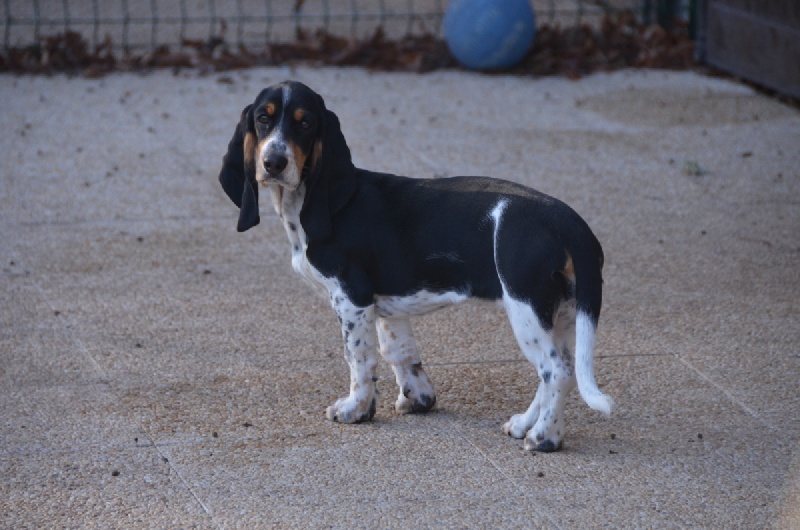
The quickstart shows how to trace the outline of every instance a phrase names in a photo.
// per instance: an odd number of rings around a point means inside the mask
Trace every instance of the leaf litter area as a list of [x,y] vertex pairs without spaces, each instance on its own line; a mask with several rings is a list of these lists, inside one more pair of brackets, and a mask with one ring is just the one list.
[[[120,71],[144,72],[154,69],[194,69],[204,74],[263,66],[302,64],[318,66],[358,66],[377,71],[428,72],[436,70],[461,68],[449,51],[445,41],[434,35],[411,35],[395,40],[388,39],[380,26],[365,39],[339,37],[321,29],[310,31],[298,29],[295,42],[269,44],[258,50],[229,45],[225,39],[223,26],[222,36],[201,40],[184,39],[177,50],[164,45],[140,54],[116,55],[114,44],[108,35],[93,51],[83,35],[71,31],[41,38],[34,44],[0,50],[0,71],[21,74],[52,74],[61,72],[93,78]],[[520,75],[547,76],[558,75],[576,79],[595,72],[634,67],[650,68],[687,69],[694,66],[694,44],[685,25],[678,23],[668,30],[656,25],[641,25],[631,12],[623,12],[605,18],[599,27],[585,25],[563,28],[555,24],[538,27],[533,47],[518,65],[502,72]]]

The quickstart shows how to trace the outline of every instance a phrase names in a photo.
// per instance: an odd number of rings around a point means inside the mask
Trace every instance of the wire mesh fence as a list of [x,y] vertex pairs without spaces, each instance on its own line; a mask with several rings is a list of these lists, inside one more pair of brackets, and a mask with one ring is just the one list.
[[[52,74],[60,71],[94,78],[116,71],[147,71],[157,68],[194,68],[201,74],[261,66],[296,64],[363,67],[375,70],[417,72],[460,67],[444,41],[441,28],[449,0],[2,0],[0,71],[27,74]],[[634,67],[685,69],[693,64],[694,44],[685,23],[692,0],[530,0],[535,10],[538,27],[533,45],[522,61],[508,71],[523,75],[563,75],[575,78],[594,72]]]
[[[358,39],[370,36],[379,26],[388,39],[412,35],[439,35],[448,0],[4,0],[0,31],[3,49],[30,45],[47,36],[69,32],[79,34],[93,50],[102,45],[122,52],[142,52],[162,46],[184,46],[187,42],[220,39],[236,47],[260,48],[270,44],[294,41],[301,32],[321,29],[332,35]],[[597,26],[606,15],[628,10],[643,20],[648,20],[664,0],[532,0],[538,24],[569,26],[587,24]]]

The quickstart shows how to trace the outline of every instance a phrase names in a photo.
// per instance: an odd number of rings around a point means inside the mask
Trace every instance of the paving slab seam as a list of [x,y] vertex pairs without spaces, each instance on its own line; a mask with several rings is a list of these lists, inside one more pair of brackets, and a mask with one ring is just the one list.
[[484,360],[464,361],[426,362],[425,366],[456,366],[463,365],[486,364],[525,364],[530,362],[524,359],[501,359],[499,360]]
[[[528,492],[521,486],[505,471],[492,459],[487,455],[488,454],[461,432],[458,428],[458,424],[451,418],[446,415],[442,415],[451,426],[450,430],[456,433],[459,437],[473,448],[490,466],[496,470],[503,479],[510,483],[514,489],[520,492],[522,498],[528,498]],[[549,513],[543,512],[537,512],[547,520],[552,526],[552,528],[560,529],[562,527],[551,517]]]
[[118,217],[95,220],[82,219],[60,220],[30,221],[18,221],[10,220],[2,222],[5,226],[12,227],[65,226],[100,226],[111,224],[150,223],[184,221],[210,221],[229,220],[230,216],[226,215],[184,216],[175,215],[166,217]]
[[608,359],[631,358],[649,358],[670,357],[675,354],[669,353],[657,353],[647,353],[615,354],[610,354],[594,355],[594,359]]
[[[198,496],[181,473],[159,448],[156,444],[154,438],[141,422],[137,419],[130,408],[126,405],[117,392],[113,389],[111,385],[108,385],[110,391],[117,401],[127,412],[129,417],[144,434],[151,443],[152,447],[156,450],[161,458],[166,462],[182,484],[208,517],[212,525],[216,528],[220,528],[218,524],[215,522],[210,510],[206,505]],[[80,350],[93,366],[100,378],[104,381],[109,381],[107,374],[86,347],[82,340],[75,336],[69,328],[62,325],[63,330],[66,334]],[[54,310],[51,303],[44,290],[38,282],[34,282],[35,287],[49,306]]]
[[[498,360],[485,360],[463,361],[455,361],[437,362],[433,361],[425,362],[426,366],[453,366],[464,365],[487,364],[522,364],[526,365],[530,363],[525,359],[500,359]],[[663,357],[670,357],[674,355],[670,353],[635,353],[633,354],[615,354],[595,355],[593,359],[635,358],[640,357],[650,358]]]
[[723,387],[688,361],[680,356],[679,354],[675,354],[676,359],[690,369],[720,392],[735,405],[739,407],[759,423],[773,431],[778,431],[779,429],[775,426],[764,420],[757,412],[753,410]]
[[[116,444],[94,445],[90,443],[79,446],[71,446],[67,445],[54,447],[40,448],[4,449],[0,449],[0,455],[40,455],[70,453],[78,453],[83,450],[88,450],[104,452],[111,450],[127,450],[131,449],[131,445],[120,443]],[[153,443],[152,441],[145,442],[141,439],[133,445],[133,449],[144,449],[164,447],[173,447],[202,445],[208,440],[196,440],[176,442]],[[243,440],[250,441],[256,440],[252,438]],[[165,455],[159,453],[160,457]]]

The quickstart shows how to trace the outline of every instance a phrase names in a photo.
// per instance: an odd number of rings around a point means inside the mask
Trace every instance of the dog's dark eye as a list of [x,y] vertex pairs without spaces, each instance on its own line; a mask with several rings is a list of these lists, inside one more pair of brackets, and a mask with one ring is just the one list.
[[302,129],[307,130],[311,128],[311,123],[309,120],[305,119],[304,119],[300,121],[299,120],[299,125]]
[[256,119],[261,123],[264,124],[269,124],[270,120],[269,116],[265,113],[263,113],[258,115]]

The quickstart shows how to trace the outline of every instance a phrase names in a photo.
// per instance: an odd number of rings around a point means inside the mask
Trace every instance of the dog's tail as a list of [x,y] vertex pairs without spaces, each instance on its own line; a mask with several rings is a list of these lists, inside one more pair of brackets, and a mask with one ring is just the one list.
[[593,409],[610,416],[613,406],[613,400],[607,395],[601,392],[595,381],[593,364],[595,337],[602,301],[602,276],[603,254],[599,242],[590,234],[593,245],[587,248],[585,244],[581,245],[574,245],[572,256],[575,275],[576,316],[575,327],[576,338],[575,351],[575,371],[579,392],[584,401]]

